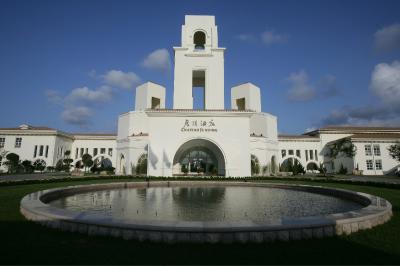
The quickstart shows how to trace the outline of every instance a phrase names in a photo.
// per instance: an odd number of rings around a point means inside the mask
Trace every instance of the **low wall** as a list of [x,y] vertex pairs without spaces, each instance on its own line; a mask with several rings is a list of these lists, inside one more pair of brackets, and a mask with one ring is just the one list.
[[[319,186],[242,182],[182,181],[161,181],[159,182],[137,182],[100,184],[76,186],[40,191],[27,195],[21,200],[20,211],[27,219],[49,227],[72,232],[78,232],[91,235],[104,235],[136,240],[173,243],[180,242],[208,243],[259,242],[269,242],[277,240],[285,241],[303,239],[320,238],[330,236],[355,233],[360,230],[365,230],[384,223],[392,217],[392,206],[388,200],[368,194],[340,189],[326,188]],[[354,201],[364,206],[358,210],[342,213],[338,213],[314,217],[305,217],[288,219],[283,218],[273,223],[262,224],[249,221],[227,222],[210,222],[204,221],[194,222],[182,221],[178,222],[124,219],[117,219],[93,213],[73,211],[50,206],[46,203],[59,198],[85,192],[112,189],[127,188],[159,187],[162,186],[251,186],[290,189],[329,195]]]

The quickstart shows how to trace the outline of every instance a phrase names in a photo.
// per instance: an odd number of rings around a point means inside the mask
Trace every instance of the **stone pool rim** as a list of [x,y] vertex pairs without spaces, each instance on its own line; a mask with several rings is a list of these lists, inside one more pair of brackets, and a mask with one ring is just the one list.
[[[369,194],[342,189],[317,186],[280,183],[255,182],[215,181],[152,181],[150,182],[123,182],[70,186],[39,191],[27,195],[21,200],[20,211],[25,218],[49,227],[56,228],[66,231],[85,233],[91,235],[107,235],[126,239],[145,240],[170,243],[179,242],[213,243],[222,242],[226,243],[239,242],[268,242],[276,240],[288,240],[305,239],[354,233],[360,230],[368,229],[388,221],[392,215],[392,205],[385,199]],[[328,195],[354,201],[365,207],[352,211],[325,215],[294,218],[284,218],[265,223],[248,220],[243,220],[235,222],[225,221],[172,221],[146,220],[113,218],[105,215],[92,213],[85,211],[74,211],[51,206],[46,203],[59,198],[86,192],[113,189],[159,187],[202,187],[235,186],[262,187],[298,190],[313,193]]]

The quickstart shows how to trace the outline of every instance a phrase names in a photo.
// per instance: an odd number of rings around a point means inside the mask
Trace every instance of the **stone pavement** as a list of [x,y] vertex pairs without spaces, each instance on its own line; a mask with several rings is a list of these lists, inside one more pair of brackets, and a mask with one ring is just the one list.
[[[342,175],[334,177],[321,177],[306,175],[302,176],[289,176],[281,177],[286,179],[289,178],[297,179],[298,178],[304,179],[305,178],[310,178],[310,180],[321,179],[344,180],[359,182],[376,182],[383,183],[400,184],[400,177],[388,176],[362,176],[346,175]],[[36,173],[33,174],[26,174],[4,175],[0,175],[0,182],[14,181],[35,180],[57,179],[68,178],[68,177],[75,178],[86,178],[82,176],[72,176],[65,173],[42,173],[44,174]],[[280,179],[277,176],[276,179]]]
[[14,181],[35,180],[41,180],[56,179],[60,179],[68,177],[70,177],[71,176],[64,173],[59,174],[57,173],[34,173],[32,174],[22,174],[4,175],[0,175],[0,184],[1,182]]

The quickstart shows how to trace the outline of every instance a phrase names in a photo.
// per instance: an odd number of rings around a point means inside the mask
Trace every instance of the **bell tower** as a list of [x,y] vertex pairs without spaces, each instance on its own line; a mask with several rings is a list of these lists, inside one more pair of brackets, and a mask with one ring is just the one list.
[[173,109],[224,109],[224,56],[225,48],[218,47],[218,33],[214,16],[185,15],[185,23],[182,27],[181,40],[181,47],[174,47],[175,55],[174,84],[174,94]]

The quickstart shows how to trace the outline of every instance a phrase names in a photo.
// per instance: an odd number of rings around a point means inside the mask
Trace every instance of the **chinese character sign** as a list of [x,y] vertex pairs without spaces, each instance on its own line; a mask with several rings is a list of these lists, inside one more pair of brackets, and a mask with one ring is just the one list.
[[215,123],[213,119],[206,120],[202,119],[185,119],[183,126],[181,129],[181,132],[216,132],[218,131],[216,127]]

